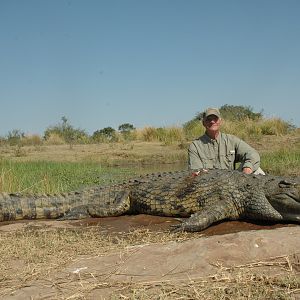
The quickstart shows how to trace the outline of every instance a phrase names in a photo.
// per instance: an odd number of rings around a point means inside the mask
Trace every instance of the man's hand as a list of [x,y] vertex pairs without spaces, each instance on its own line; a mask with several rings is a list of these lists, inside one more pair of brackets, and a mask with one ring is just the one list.
[[200,175],[204,173],[208,173],[208,170],[206,169],[200,169],[202,170],[194,171],[191,173],[192,177],[195,177]]
[[252,173],[252,169],[248,167],[244,167],[246,168],[243,168],[242,172],[243,170],[243,173],[247,174],[251,174]]

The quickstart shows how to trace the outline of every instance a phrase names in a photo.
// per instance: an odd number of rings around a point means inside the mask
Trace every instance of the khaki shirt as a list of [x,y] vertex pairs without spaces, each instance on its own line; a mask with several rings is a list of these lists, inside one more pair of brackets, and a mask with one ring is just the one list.
[[189,169],[193,170],[206,169],[228,169],[232,170],[235,169],[235,163],[241,163],[240,168],[250,167],[255,172],[260,166],[260,157],[257,151],[242,140],[235,136],[228,134],[220,133],[216,140],[211,139],[207,134],[205,134],[192,142],[188,150],[188,159]]

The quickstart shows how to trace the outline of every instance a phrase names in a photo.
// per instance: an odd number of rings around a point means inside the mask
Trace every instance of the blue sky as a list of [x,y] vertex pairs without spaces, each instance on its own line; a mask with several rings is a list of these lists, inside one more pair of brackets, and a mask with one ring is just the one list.
[[13,129],[19,129],[28,134],[43,134],[46,128],[59,122],[64,115],[74,127],[84,129],[90,134],[99,129],[110,126],[116,129],[123,123],[132,123],[136,128],[181,125],[209,106],[219,107],[225,104],[251,106],[256,113],[262,110],[266,117],[279,117],[300,127],[300,1],[296,0],[225,0],[167,0],[25,0],[0,0],[0,135],[4,136]]

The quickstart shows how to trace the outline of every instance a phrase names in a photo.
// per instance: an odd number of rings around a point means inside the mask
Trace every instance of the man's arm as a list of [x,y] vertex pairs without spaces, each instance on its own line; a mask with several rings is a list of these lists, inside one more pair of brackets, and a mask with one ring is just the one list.
[[255,172],[260,166],[260,157],[257,151],[245,142],[241,139],[237,145],[236,152],[236,160],[241,163],[241,167],[244,173],[249,174]]
[[195,145],[193,141],[189,147],[188,152],[188,166],[190,170],[196,170],[203,169],[204,167]]

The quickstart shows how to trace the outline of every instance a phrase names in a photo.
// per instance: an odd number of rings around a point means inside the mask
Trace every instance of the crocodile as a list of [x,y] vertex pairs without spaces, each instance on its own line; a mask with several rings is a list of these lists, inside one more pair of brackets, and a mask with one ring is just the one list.
[[173,172],[148,174],[113,185],[88,187],[73,192],[50,195],[28,195],[16,193],[0,193],[0,221],[5,221],[25,219],[47,219],[70,220],[81,219],[89,217],[97,217],[118,216],[126,214],[148,214],[162,216],[180,217],[181,222],[173,226],[172,231],[200,231],[208,227],[212,224],[226,219],[233,220],[243,219],[253,221],[260,221],[300,223],[300,177],[287,177],[268,175],[260,175],[244,174],[238,171],[220,170],[210,170],[201,173],[197,176],[192,176],[189,170]]

